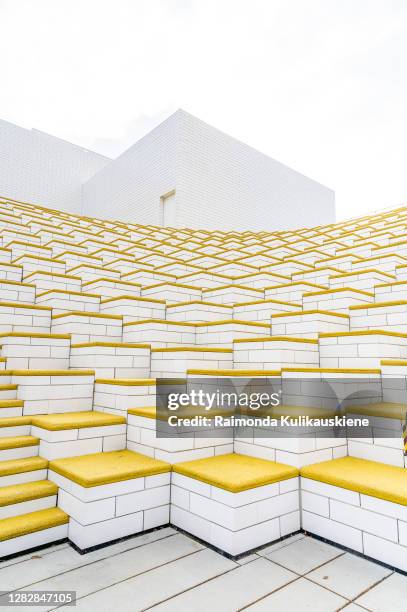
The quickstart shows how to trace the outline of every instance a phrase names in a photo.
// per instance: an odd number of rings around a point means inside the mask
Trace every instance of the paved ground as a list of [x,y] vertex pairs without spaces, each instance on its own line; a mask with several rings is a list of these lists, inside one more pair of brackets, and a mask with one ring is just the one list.
[[[235,612],[239,610],[285,612],[296,611],[329,612],[343,609],[347,612],[397,612],[406,610],[407,576],[394,573],[381,566],[309,537],[298,535],[264,549],[237,562],[231,561],[171,528],[165,528],[81,556],[67,544],[52,547],[36,553],[0,563],[0,590],[77,590],[77,607],[65,607],[58,610],[88,612],[137,612],[143,610],[186,612]],[[48,610],[54,607],[19,607],[15,610]]]

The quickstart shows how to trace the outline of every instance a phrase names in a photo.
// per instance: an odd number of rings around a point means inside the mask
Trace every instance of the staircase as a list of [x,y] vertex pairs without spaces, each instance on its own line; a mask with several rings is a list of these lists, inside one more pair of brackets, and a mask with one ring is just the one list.
[[[259,440],[251,444],[242,439],[199,442],[198,438],[172,443],[155,437],[155,377],[281,376],[284,380],[309,376],[356,376],[376,381],[382,393],[375,404],[404,405],[407,371],[407,207],[327,226],[275,232],[228,232],[166,228],[89,218],[3,198],[0,202],[0,556],[7,556],[69,537],[78,529],[85,548],[167,522],[169,502],[163,500],[169,486],[166,468],[150,464],[146,473],[133,469],[131,478],[151,483],[151,499],[157,495],[157,505],[139,506],[146,516],[131,531],[122,517],[109,516],[110,536],[106,541],[98,530],[94,539],[86,536],[74,498],[81,485],[77,472],[61,481],[48,462],[113,453],[109,460],[109,487],[117,486],[112,496],[124,507],[114,475],[119,472],[124,450],[171,464],[208,458],[233,452],[299,467],[348,455],[406,469],[407,465],[402,440],[344,441],[337,445],[301,449]],[[401,390],[388,383],[393,378],[403,381]],[[90,502],[85,491],[80,490],[82,504]],[[160,475],[163,490],[154,489]],[[59,493],[60,481],[69,488]],[[396,413],[403,419],[403,407]],[[95,458],[95,467],[104,462]]]

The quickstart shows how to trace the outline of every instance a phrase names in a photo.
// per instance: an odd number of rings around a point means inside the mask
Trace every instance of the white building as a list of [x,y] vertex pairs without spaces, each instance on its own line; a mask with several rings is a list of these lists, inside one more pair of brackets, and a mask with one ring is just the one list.
[[77,213],[81,213],[82,205],[82,185],[108,162],[108,158],[37,130],[28,130],[0,119],[0,195],[23,201],[35,203],[45,206]]
[[0,195],[93,216],[112,218],[146,224],[228,230],[274,230],[331,223],[335,220],[334,192],[327,188],[201,121],[182,110],[178,111],[113,160],[39,132],[0,122]]

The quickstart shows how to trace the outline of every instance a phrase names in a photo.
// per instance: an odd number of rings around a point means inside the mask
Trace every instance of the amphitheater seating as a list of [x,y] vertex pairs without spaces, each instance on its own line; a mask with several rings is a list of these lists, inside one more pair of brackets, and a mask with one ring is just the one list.
[[399,468],[352,457],[345,457],[331,461],[305,467],[301,471],[301,489],[303,524],[304,529],[345,546],[407,572],[407,476],[405,468]]
[[174,465],[171,489],[171,523],[189,532],[219,549],[234,556],[300,529],[299,509],[298,470],[289,466],[257,458],[236,454],[227,454],[206,459],[202,459]]
[[[160,227],[85,217],[0,197],[0,556],[7,556],[67,538],[81,551],[170,523],[234,557],[302,528],[407,572],[407,450],[403,432],[407,410],[407,207],[326,226],[285,231],[227,232]],[[369,415],[372,436],[361,439],[356,434],[280,436],[255,426],[244,429],[232,426],[220,435],[210,423],[204,433],[197,428],[161,437],[156,409],[157,378],[217,383],[245,378],[257,385],[280,384],[283,390],[282,404],[274,414],[296,416],[305,407],[314,415],[322,415],[339,401],[347,415]],[[312,381],[329,381],[336,390],[335,398],[314,395]]]
[[170,464],[127,450],[120,451],[105,452],[52,461],[49,466],[50,478],[60,486],[58,504],[70,516],[68,537],[82,551],[109,541],[169,523],[170,479]]

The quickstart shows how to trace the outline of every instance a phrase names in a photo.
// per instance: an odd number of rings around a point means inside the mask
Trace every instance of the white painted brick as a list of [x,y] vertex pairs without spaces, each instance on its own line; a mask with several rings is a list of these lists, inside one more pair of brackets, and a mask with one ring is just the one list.
[[363,535],[363,551],[366,556],[371,557],[406,572],[407,570],[407,547],[389,541],[371,534],[365,533]]
[[355,550],[359,552],[363,552],[362,536],[362,532],[359,530],[330,519],[316,515],[307,511],[302,511],[302,525],[304,530],[340,544]]
[[302,491],[301,496],[301,505],[303,510],[306,510],[315,514],[327,517],[329,518],[329,502],[328,498],[318,495],[316,495],[307,491]]
[[397,541],[398,537],[397,532],[397,523],[396,519],[388,517],[360,508],[334,500],[330,500],[330,518],[334,520],[372,534],[381,536],[386,539],[390,540]]

